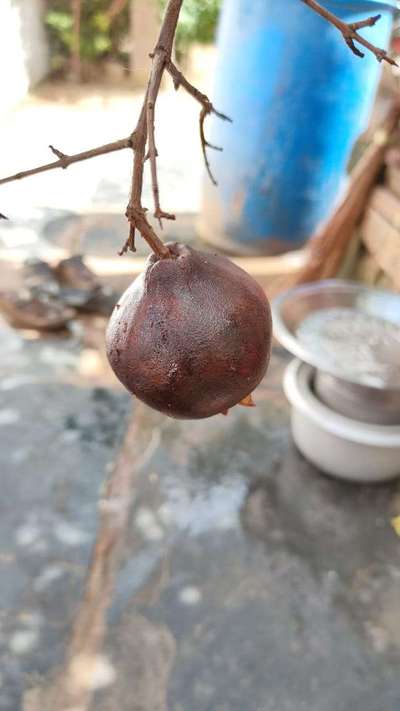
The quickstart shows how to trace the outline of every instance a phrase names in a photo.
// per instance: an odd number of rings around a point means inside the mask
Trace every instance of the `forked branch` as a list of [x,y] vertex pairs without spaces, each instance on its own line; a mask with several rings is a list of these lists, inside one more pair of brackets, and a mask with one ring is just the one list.
[[346,43],[355,55],[362,58],[364,54],[355,43],[359,44],[375,55],[376,59],[380,62],[385,61],[391,65],[397,66],[396,62],[390,57],[386,51],[375,46],[359,34],[358,30],[369,26],[370,27],[375,25],[382,15],[378,14],[357,22],[349,24],[341,20],[335,15],[323,7],[315,0],[301,0],[318,14],[337,28],[341,33]]
[[204,126],[205,118],[212,112],[221,119],[227,121],[232,122],[231,118],[215,109],[209,98],[190,83],[174,64],[171,60],[168,62],[167,69],[173,79],[175,90],[181,86],[202,106],[199,117],[199,126],[202,151],[206,168],[209,176],[214,185],[218,185],[211,171],[207,153],[207,148],[222,151],[222,147],[216,146],[208,142],[205,137]]
[[135,136],[133,133],[131,136],[91,149],[76,154],[68,155],[62,152],[50,145],[49,147],[52,152],[58,156],[58,160],[27,170],[19,172],[5,178],[0,179],[0,185],[25,178],[36,174],[59,168],[65,169],[72,164],[90,159],[94,157],[118,151],[123,149],[130,148],[135,149]]
[[[213,113],[222,120],[231,121],[229,117],[215,109],[209,98],[190,83],[172,61],[172,52],[177,23],[183,0],[169,0],[165,13],[156,47],[151,55],[152,63],[148,85],[140,115],[136,127],[130,136],[77,154],[68,155],[50,145],[50,148],[58,160],[31,169],[20,172],[0,180],[0,185],[36,174],[58,168],[66,169],[69,165],[98,156],[128,148],[134,151],[132,182],[129,201],[126,211],[126,215],[129,222],[129,235],[120,252],[122,254],[129,250],[135,251],[135,235],[136,229],[160,258],[170,257],[170,253],[168,249],[158,237],[146,216],[147,210],[142,204],[143,174],[145,160],[149,159],[150,165],[155,216],[162,226],[162,219],[175,219],[175,215],[162,209],[161,205],[157,169],[157,153],[155,133],[155,108],[163,74],[167,70],[173,80],[176,89],[181,87],[186,91],[200,104],[199,127],[201,146],[207,171],[214,184],[216,183],[211,171],[206,149],[222,150],[221,147],[210,144],[205,137],[204,123],[207,116]],[[357,45],[361,45],[374,54],[379,61],[383,60],[394,66],[394,60],[389,57],[387,52],[374,46],[359,34],[358,30],[368,26],[372,26],[379,20],[380,14],[352,24],[345,23],[314,0],[301,0],[310,8],[338,29],[353,53],[360,57],[364,56]],[[6,217],[0,213],[0,218]]]

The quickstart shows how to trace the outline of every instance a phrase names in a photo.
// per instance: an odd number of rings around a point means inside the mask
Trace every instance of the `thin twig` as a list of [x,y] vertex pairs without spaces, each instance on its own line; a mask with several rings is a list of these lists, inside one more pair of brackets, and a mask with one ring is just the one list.
[[0,180],[0,185],[38,173],[58,168],[64,169],[73,163],[124,148],[132,148],[134,152],[133,167],[130,197],[126,212],[129,223],[129,234],[120,252],[135,251],[134,239],[136,230],[139,232],[159,258],[170,257],[170,252],[159,238],[150,224],[146,216],[147,209],[142,205],[143,173],[146,157],[150,160],[155,216],[161,222],[162,218],[175,220],[175,215],[161,210],[157,172],[157,154],[155,138],[154,119],[155,106],[164,72],[167,66],[171,74],[175,73],[183,87],[202,104],[203,117],[200,132],[206,165],[211,177],[206,151],[206,147],[213,147],[205,140],[203,125],[205,115],[212,112],[223,119],[230,120],[226,116],[216,111],[208,98],[189,83],[171,62],[171,58],[176,27],[183,0],[169,0],[156,46],[151,56],[153,60],[147,89],[142,108],[135,130],[129,138],[70,156],[51,146],[51,150],[58,157],[57,161],[24,171]]
[[223,120],[232,122],[232,119],[227,115],[217,111],[207,96],[201,92],[193,85],[188,81],[181,71],[177,67],[170,59],[166,66],[167,71],[169,72],[173,79],[175,88],[177,89],[181,86],[206,109],[208,113],[213,113]]
[[172,78],[176,90],[181,86],[202,106],[199,117],[199,126],[201,146],[206,169],[213,184],[218,185],[212,173],[207,154],[207,148],[213,149],[219,151],[223,151],[222,147],[216,146],[208,142],[205,137],[204,124],[206,118],[208,114],[213,113],[222,120],[232,122],[231,118],[221,112],[217,111],[207,96],[201,92],[189,82],[172,61],[169,61],[166,67]]
[[109,143],[102,146],[87,150],[80,153],[69,155],[63,153],[50,145],[50,149],[59,159],[50,163],[44,164],[35,168],[23,171],[7,177],[0,180],[0,185],[25,178],[30,176],[36,174],[59,168],[65,169],[70,165],[74,163],[84,161],[102,155],[128,148],[135,148],[135,135]]
[[179,15],[183,0],[169,0],[166,10],[156,46],[151,55],[152,59],[152,66],[145,98],[140,117],[135,130],[137,141],[134,158],[131,192],[126,214],[130,224],[138,230],[150,245],[155,253],[161,258],[169,257],[170,253],[168,249],[157,236],[146,217],[146,210],[141,203],[144,163],[147,157],[146,150],[147,141],[149,138],[149,149],[148,156],[150,160],[155,211],[155,216],[159,219],[163,217],[173,218],[169,213],[164,213],[160,208],[156,161],[156,152],[154,132],[154,110],[164,70],[171,57],[175,33]]
[[158,155],[155,142],[155,123],[154,119],[155,113],[155,104],[159,90],[162,76],[165,66],[165,51],[161,49],[158,53],[153,54],[153,70],[149,84],[147,104],[148,145],[149,145],[148,155],[150,162],[152,185],[155,211],[154,215],[159,222],[160,228],[162,228],[162,218],[175,220],[175,215],[162,210],[160,204],[160,198],[157,173],[157,164],[156,160]]
[[146,215],[147,209],[142,206],[141,200],[143,185],[143,174],[146,148],[147,134],[147,123],[146,110],[148,91],[147,90],[137,125],[135,131],[135,146],[133,172],[130,198],[126,211],[126,216],[130,225],[128,239],[122,249],[122,253],[129,251],[135,251],[134,241],[135,231],[137,229],[156,255],[160,258],[166,258],[170,256],[169,250],[158,237],[148,221]]
[[[135,249],[134,242],[135,229],[138,230],[154,252],[161,258],[170,257],[170,252],[158,237],[146,218],[147,209],[142,206],[141,200],[143,184],[143,170],[146,153],[146,145],[148,137],[147,120],[147,104],[149,97],[149,88],[148,88],[136,128],[130,137],[104,146],[77,154],[68,156],[52,146],[51,150],[58,156],[59,160],[5,178],[0,181],[0,185],[12,181],[57,168],[66,168],[72,163],[76,162],[124,148],[132,148],[134,152],[134,162],[130,197],[126,212],[130,225],[128,238],[120,253]],[[174,38],[179,14],[183,0],[169,0],[165,13],[157,44],[153,54],[155,59],[151,70],[148,86],[152,88],[152,102],[156,101],[166,63],[171,57]],[[152,185],[157,187],[157,175]],[[172,217],[168,212],[164,216]]]
[[359,34],[357,30],[361,29],[368,26],[374,26],[381,16],[379,14],[360,21],[355,23],[349,24],[341,20],[335,15],[323,7],[315,0],[301,0],[308,6],[318,14],[338,29],[341,33],[346,43],[354,54],[359,57],[364,57],[364,53],[354,44],[356,42],[364,47],[375,55],[376,59],[380,62],[385,61],[394,66],[397,66],[396,62],[390,57],[386,51],[375,46]]
[[[218,150],[222,149],[209,143],[205,138],[204,123],[208,114],[213,113],[222,120],[232,121],[229,117],[215,109],[208,97],[193,86],[176,67],[171,58],[176,27],[183,0],[169,0],[165,13],[156,47],[151,55],[153,61],[143,106],[135,129],[129,137],[100,147],[72,155],[65,154],[52,146],[49,146],[59,160],[1,179],[0,185],[36,174],[57,168],[65,169],[73,163],[126,148],[131,148],[134,152],[133,170],[129,202],[126,211],[126,215],[130,224],[128,237],[120,252],[122,254],[129,250],[135,251],[134,239],[136,230],[139,232],[159,258],[171,257],[170,252],[156,234],[147,219],[146,210],[141,201],[142,195],[144,162],[148,157],[150,161],[155,213],[156,219],[175,219],[174,215],[161,210],[157,172],[157,155],[154,122],[155,107],[164,71],[168,71],[172,77],[176,89],[182,86],[201,106],[199,125],[201,145],[207,171],[212,181],[216,183],[211,171],[207,153],[208,148]],[[365,47],[375,55],[379,61],[385,60],[391,64],[396,64],[385,51],[374,46],[358,34],[358,30],[368,26],[372,26],[379,20],[379,14],[352,24],[346,24],[319,4],[316,0],[301,0],[340,31],[351,50],[359,56],[363,56],[355,42]]]
[[199,126],[201,146],[206,169],[210,179],[212,183],[216,186],[217,182],[211,170],[207,154],[207,145],[208,147],[212,146],[207,141],[205,137],[204,129],[204,125],[205,119],[208,114],[207,108],[203,107],[200,112],[199,119]]

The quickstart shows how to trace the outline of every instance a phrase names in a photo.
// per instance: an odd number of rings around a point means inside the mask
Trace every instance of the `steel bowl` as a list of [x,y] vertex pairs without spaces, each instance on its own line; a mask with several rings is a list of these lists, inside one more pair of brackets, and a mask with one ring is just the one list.
[[[327,280],[293,288],[279,295],[272,303],[274,334],[278,341],[299,359],[315,368],[314,381],[314,390],[319,399],[337,412],[360,421],[385,425],[400,424],[400,295],[390,292],[369,287],[355,282],[336,280]],[[323,358],[321,352],[299,338],[298,329],[308,316],[332,308],[352,309],[365,315],[376,318],[399,328],[399,348],[384,354],[393,364],[394,376],[388,378],[384,384],[357,372],[348,375],[339,365]]]
[[312,385],[314,392],[320,401],[339,413],[363,422],[385,425],[400,425],[400,394],[398,390],[374,388],[350,382],[319,370],[315,370]]

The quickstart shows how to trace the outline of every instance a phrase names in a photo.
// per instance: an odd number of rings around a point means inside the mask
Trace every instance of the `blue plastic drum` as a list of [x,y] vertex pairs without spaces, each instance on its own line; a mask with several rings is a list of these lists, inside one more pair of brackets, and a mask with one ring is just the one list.
[[[224,148],[222,153],[210,152],[210,161],[219,186],[205,182],[203,208],[199,224],[201,237],[221,248],[237,254],[276,254],[300,247],[333,210],[345,178],[348,160],[355,141],[366,126],[375,95],[381,68],[375,57],[366,50],[364,59],[354,56],[338,31],[299,0],[225,0],[219,30],[216,82],[213,100],[216,107],[233,118],[233,125],[210,117],[207,126],[209,141]],[[362,29],[361,33],[377,47],[388,48],[395,2],[321,0],[324,6],[347,22],[354,22],[380,12],[382,17],[375,26]]]

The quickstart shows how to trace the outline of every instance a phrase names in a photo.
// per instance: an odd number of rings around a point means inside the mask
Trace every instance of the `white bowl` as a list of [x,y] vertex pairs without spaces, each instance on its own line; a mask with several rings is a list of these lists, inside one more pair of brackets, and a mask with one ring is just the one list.
[[309,365],[295,358],[287,367],[284,377],[284,391],[292,406],[291,419],[293,438],[298,448],[305,457],[325,473],[348,481],[369,483],[387,481],[400,475],[400,426],[378,425],[353,420],[332,410],[317,399],[312,390],[312,380],[314,369]]

